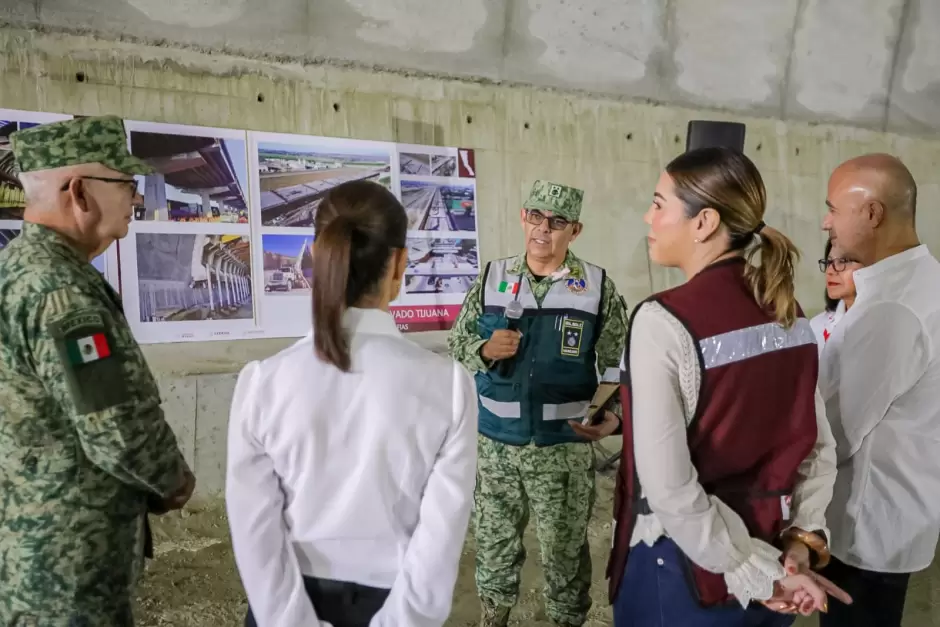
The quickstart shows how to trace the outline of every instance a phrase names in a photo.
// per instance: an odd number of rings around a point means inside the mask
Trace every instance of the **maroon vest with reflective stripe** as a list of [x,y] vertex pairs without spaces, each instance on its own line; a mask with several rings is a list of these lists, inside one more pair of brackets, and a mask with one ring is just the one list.
[[[655,295],[648,300],[657,301],[683,324],[697,345],[702,379],[696,410],[687,434],[691,458],[705,492],[722,500],[742,518],[753,537],[772,543],[786,523],[782,496],[791,494],[798,477],[797,468],[813,449],[817,435],[815,400],[818,360],[813,331],[800,310],[796,324],[788,330],[779,325],[757,304],[744,275],[744,260],[739,258],[711,265],[682,286]],[[615,496],[615,543],[607,569],[611,602],[615,600],[630,551],[629,547],[637,516],[645,506],[635,471],[628,336],[621,390],[624,440]],[[710,573],[688,561],[691,582],[700,604],[706,607],[733,602],[721,574]]]

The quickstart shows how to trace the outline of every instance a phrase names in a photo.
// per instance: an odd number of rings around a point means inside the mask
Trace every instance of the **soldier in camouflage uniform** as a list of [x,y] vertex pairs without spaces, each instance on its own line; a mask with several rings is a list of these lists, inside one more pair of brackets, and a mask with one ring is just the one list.
[[[627,327],[626,305],[606,271],[575,256],[567,247],[581,231],[580,215],[583,191],[546,181],[536,181],[520,215],[526,240],[526,254],[490,262],[469,291],[448,342],[454,357],[475,373],[480,407],[474,524],[477,547],[476,581],[483,608],[482,626],[503,627],[518,596],[520,574],[525,557],[522,538],[532,507],[545,571],[546,612],[555,624],[581,626],[590,607],[591,559],[586,534],[595,496],[592,440],[612,434],[620,424],[616,413],[606,412],[601,425],[585,427],[580,424],[600,381],[619,381],[619,368]],[[516,310],[521,303],[524,313],[513,328],[505,314],[508,307]]]
[[143,563],[147,506],[163,511],[181,507],[192,493],[194,480],[161,410],[158,389],[122,312],[120,298],[89,261],[127,233],[133,205],[138,196],[133,175],[152,172],[145,164],[129,154],[123,124],[117,117],[65,121],[21,131],[10,138],[28,200],[22,234],[0,252],[0,459],[0,626],[123,627],[134,625],[131,608],[134,585]]

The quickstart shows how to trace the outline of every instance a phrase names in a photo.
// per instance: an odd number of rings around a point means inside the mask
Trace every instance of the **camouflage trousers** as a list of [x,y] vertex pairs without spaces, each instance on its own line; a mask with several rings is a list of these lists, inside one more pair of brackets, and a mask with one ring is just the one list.
[[505,445],[481,435],[478,439],[478,465],[474,504],[474,529],[477,548],[475,577],[477,588],[491,625],[502,625],[518,598],[521,571],[526,555],[522,536],[529,520],[530,510],[534,513],[546,584],[544,590],[546,615],[557,624],[581,626],[592,603],[589,594],[592,575],[592,563],[587,537],[587,530],[595,499],[594,449],[587,443],[574,443],[543,447]]

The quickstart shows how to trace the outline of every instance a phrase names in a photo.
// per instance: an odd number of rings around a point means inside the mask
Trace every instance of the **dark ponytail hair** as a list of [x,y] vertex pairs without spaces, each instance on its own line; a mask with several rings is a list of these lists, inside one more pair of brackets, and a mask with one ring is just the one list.
[[[828,292],[827,288],[824,292],[825,306],[825,311],[832,313],[837,309],[839,301],[828,296]],[[831,240],[827,238],[824,254],[824,259],[828,259],[831,252],[832,246]]]
[[368,181],[353,181],[339,185],[328,192],[318,207],[314,222],[316,234],[313,250],[313,273],[312,294],[314,346],[317,356],[345,372],[349,372],[351,360],[348,341],[343,326],[343,316],[347,308],[354,306],[364,298],[374,294],[387,271],[391,257],[396,250],[406,248],[407,214],[398,199],[384,186]]

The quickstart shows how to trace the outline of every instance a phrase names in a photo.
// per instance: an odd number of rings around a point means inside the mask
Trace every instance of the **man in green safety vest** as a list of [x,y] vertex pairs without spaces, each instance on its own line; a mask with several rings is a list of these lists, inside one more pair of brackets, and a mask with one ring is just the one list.
[[476,582],[483,608],[481,626],[504,627],[518,596],[520,575],[525,556],[522,537],[532,508],[535,516],[546,580],[546,613],[556,625],[582,626],[590,609],[591,558],[586,534],[595,498],[594,457],[591,441],[611,434],[620,426],[617,414],[608,410],[596,426],[581,426],[600,381],[619,382],[619,368],[627,327],[626,304],[604,269],[577,258],[568,248],[584,228],[579,221],[584,191],[569,186],[536,180],[520,214],[527,248],[523,255],[491,261],[469,290],[448,342],[454,357],[475,373],[479,403],[478,467],[474,513],[476,545]]

